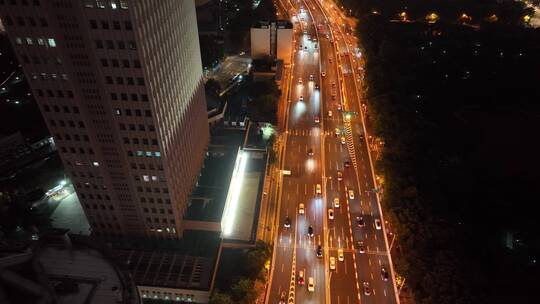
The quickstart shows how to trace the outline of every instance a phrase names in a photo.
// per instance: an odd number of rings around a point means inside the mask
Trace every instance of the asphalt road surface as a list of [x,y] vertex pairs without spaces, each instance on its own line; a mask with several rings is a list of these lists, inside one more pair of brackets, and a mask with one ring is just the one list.
[[[278,303],[284,293],[287,301],[294,297],[294,303],[397,303],[395,286],[391,270],[383,226],[377,229],[374,220],[381,220],[380,208],[375,192],[374,178],[362,122],[360,95],[357,90],[361,88],[362,72],[362,60],[355,48],[354,37],[347,34],[349,25],[343,26],[342,15],[332,7],[330,1],[319,2],[315,0],[287,1],[282,0],[281,5],[289,11],[295,25],[293,65],[290,82],[290,94],[282,169],[291,171],[291,175],[280,177],[280,205],[272,277],[268,303]],[[314,282],[314,291],[309,291],[307,285],[311,276]],[[383,280],[382,267],[388,271],[388,280]],[[300,272],[304,275],[304,285],[298,284]],[[357,242],[362,242],[366,252],[361,253]],[[322,247],[322,257],[317,256],[317,246]],[[369,284],[369,296],[365,292],[364,283]],[[304,214],[299,213],[299,205],[304,204]],[[309,226],[313,228],[313,236],[308,235]],[[358,218],[362,218],[364,225],[358,225]],[[342,172],[342,181],[338,177],[338,171]],[[320,184],[321,194],[316,190]],[[351,165],[345,168],[346,160]],[[353,195],[347,194],[350,189]]]

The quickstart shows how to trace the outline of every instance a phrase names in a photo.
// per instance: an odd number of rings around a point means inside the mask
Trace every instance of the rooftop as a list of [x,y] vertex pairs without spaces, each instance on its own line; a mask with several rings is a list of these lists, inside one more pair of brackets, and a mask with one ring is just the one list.
[[121,249],[114,250],[120,261],[124,261],[132,274],[136,285],[169,287],[174,288],[184,288],[204,290],[209,290],[221,240],[218,232],[200,231],[189,230],[184,232],[183,238],[177,242],[174,250],[157,249],[147,250],[131,249],[133,250]]

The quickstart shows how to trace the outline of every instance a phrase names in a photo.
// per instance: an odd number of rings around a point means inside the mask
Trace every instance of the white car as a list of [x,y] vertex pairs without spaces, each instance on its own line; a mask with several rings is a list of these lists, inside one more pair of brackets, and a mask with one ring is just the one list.
[[314,292],[315,284],[314,279],[313,277],[309,277],[308,282],[308,291],[310,292]]
[[344,261],[344,254],[343,249],[339,249],[338,252],[338,260],[340,261]]
[[304,215],[305,213],[305,208],[303,203],[300,203],[299,206],[299,214]]
[[299,79],[298,77],[298,83],[301,84],[303,83],[301,76]]
[[313,74],[310,74],[309,79],[311,81],[315,80],[314,79],[314,78]]
[[346,140],[344,136],[342,136],[341,139],[341,144],[346,144]]
[[322,192],[321,184],[317,184],[316,187],[316,194],[319,194],[319,196]]
[[329,208],[328,211],[328,218],[331,220],[335,219],[334,218],[334,212],[332,208]]
[[381,230],[382,228],[381,222],[380,219],[375,219],[375,226],[377,230]]
[[330,257],[330,262],[329,264],[330,270],[335,270],[336,268],[336,262],[335,257]]
[[320,120],[319,116],[315,116],[314,120],[316,124],[317,122],[317,125],[320,121]]
[[340,206],[340,202],[338,197],[334,198],[334,206],[335,208],[339,208]]
[[329,110],[328,113],[328,117],[332,117],[333,114],[332,111]]
[[348,195],[349,199],[354,199],[354,191],[350,189],[349,191],[348,189]]

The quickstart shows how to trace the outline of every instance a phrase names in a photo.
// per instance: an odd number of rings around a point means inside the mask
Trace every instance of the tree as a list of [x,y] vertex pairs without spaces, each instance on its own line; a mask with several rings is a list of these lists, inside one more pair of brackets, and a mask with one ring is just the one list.
[[221,85],[215,79],[211,78],[210,78],[206,81],[205,85],[205,89],[206,93],[207,94],[211,96],[217,97],[221,91]]
[[254,288],[254,280],[247,278],[240,278],[237,283],[231,286],[231,290],[232,298],[236,301],[243,303],[250,304],[254,302],[258,295],[257,291]]
[[210,299],[209,304],[231,304],[235,303],[232,299],[230,295],[225,293],[222,293],[218,291],[217,291],[213,293]]

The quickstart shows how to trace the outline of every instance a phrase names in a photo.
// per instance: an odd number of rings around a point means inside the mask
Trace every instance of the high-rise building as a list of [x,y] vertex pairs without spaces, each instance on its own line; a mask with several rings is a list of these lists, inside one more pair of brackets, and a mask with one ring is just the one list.
[[95,236],[112,236],[152,237],[174,239],[182,236],[182,217],[191,191],[196,183],[204,158],[209,136],[194,0],[0,0],[0,16],[48,127],[53,136],[68,175],[72,181]]

